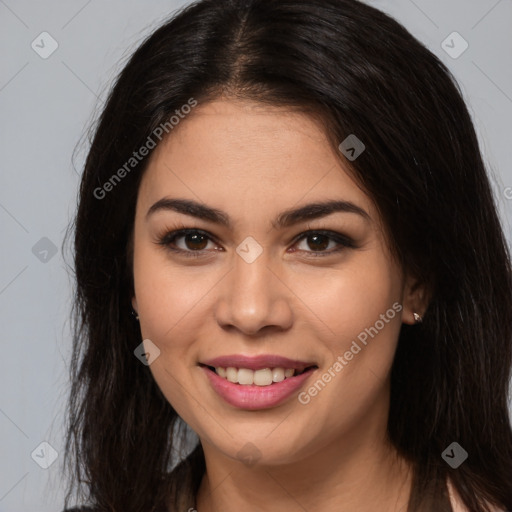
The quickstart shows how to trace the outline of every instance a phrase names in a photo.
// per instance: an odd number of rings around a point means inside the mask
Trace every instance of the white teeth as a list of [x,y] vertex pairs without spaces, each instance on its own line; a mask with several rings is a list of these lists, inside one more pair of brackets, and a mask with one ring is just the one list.
[[278,383],[282,381],[286,378],[292,377],[296,371],[295,369],[285,369],[281,367],[272,368],[267,368],[254,371],[250,369],[242,368],[238,369],[233,367],[229,367],[225,368],[221,367],[216,367],[215,370],[220,377],[226,378],[229,382],[236,383],[243,385],[251,385],[266,386],[270,385],[274,382]]
[[252,385],[254,381],[254,376],[255,372],[249,369],[244,369],[242,368],[238,370],[238,383],[244,385]]
[[228,367],[227,369],[226,367],[226,376],[227,380],[233,383],[237,383],[238,381],[238,371],[237,369],[232,367]]
[[259,370],[253,372],[254,374],[254,384],[260,386],[266,386],[272,384],[273,380],[272,375],[272,370],[268,368]]
[[274,368],[272,371],[272,378],[273,382],[280,382],[284,380],[285,378],[285,370],[282,368]]

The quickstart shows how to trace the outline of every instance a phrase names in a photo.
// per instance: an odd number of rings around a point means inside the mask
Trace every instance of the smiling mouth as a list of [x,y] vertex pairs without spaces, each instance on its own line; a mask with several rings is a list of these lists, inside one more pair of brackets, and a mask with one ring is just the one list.
[[200,365],[215,373],[220,377],[234,384],[238,384],[244,386],[252,385],[261,386],[270,386],[291,378],[293,378],[308,372],[313,371],[319,367],[315,365],[308,366],[302,369],[298,369],[279,367],[269,368],[269,367],[256,370],[246,368],[226,367],[217,367],[201,364]]

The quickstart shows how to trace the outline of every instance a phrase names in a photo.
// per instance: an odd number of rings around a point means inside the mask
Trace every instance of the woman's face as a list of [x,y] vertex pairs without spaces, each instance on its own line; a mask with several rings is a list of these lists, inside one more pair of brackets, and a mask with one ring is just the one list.
[[[372,202],[347,173],[318,125],[307,115],[252,103],[219,100],[196,107],[153,152],[139,189],[134,232],[134,308],[139,312],[141,333],[151,362],[149,367],[160,389],[181,417],[197,432],[205,448],[230,458],[273,465],[293,462],[334,445],[350,451],[361,438],[380,437],[388,419],[389,375],[402,322],[412,323],[413,302],[406,279],[388,251],[379,216]],[[227,370],[229,379],[214,372],[203,364],[223,356],[247,357],[250,361],[234,359],[213,364],[242,370]],[[297,215],[291,212],[329,201],[338,201],[338,209],[311,208]],[[198,204],[188,214],[176,206],[175,199]],[[296,372],[311,366],[304,374],[287,378],[294,364],[275,358],[282,357],[296,362]],[[167,233],[184,228],[198,231],[165,239]]]

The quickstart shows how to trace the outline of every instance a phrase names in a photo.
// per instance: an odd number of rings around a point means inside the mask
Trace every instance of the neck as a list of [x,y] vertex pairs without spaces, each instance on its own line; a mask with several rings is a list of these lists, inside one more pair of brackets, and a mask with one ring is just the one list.
[[238,461],[212,454],[205,450],[206,470],[197,495],[196,507],[198,512],[227,512],[245,510],[276,512],[284,510],[307,510],[311,512],[333,510],[340,512],[372,512],[376,510],[406,510],[412,483],[412,473],[410,467],[387,442],[384,436],[378,441],[356,445],[346,439],[337,446],[329,445],[300,461],[287,465],[257,465],[249,467]]

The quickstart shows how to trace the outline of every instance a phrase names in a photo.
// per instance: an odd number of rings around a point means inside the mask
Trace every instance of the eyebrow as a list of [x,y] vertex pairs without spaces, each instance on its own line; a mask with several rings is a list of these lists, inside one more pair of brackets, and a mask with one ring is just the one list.
[[[279,229],[285,228],[306,221],[327,216],[333,213],[339,212],[356,214],[368,221],[372,219],[365,210],[351,202],[342,200],[328,200],[309,204],[293,209],[289,209],[280,213],[275,220],[271,223],[274,228]],[[231,228],[232,224],[229,215],[220,210],[192,200],[171,198],[164,197],[152,205],[149,209],[146,215],[146,220],[158,211],[173,211],[207,221]]]

